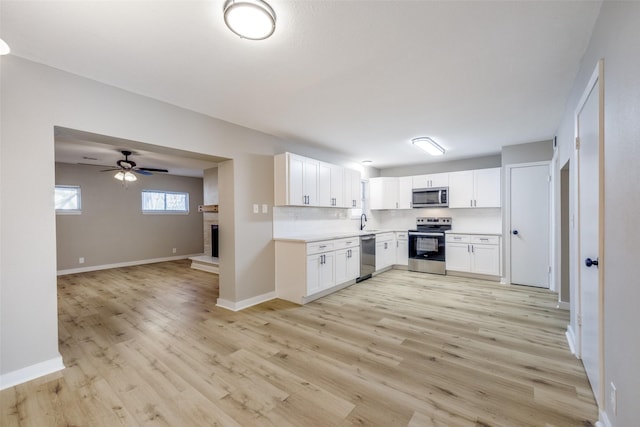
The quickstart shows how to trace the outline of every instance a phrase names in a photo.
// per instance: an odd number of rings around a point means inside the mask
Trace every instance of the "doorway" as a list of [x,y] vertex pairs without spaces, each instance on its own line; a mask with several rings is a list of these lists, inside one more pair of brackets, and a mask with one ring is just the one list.
[[550,173],[549,162],[537,162],[525,164],[509,166],[507,170],[508,176],[508,189],[509,199],[507,219],[510,232],[508,237],[510,276],[510,282],[514,284],[548,288],[550,284]]

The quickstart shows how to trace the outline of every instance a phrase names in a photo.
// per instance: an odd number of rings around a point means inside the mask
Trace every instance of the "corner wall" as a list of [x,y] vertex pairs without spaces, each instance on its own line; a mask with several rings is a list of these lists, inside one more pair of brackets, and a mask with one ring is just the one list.
[[[601,266],[604,270],[604,376],[602,380],[605,386],[601,420],[606,425],[621,427],[636,425],[640,416],[640,370],[637,365],[640,358],[640,313],[638,306],[640,295],[637,265],[640,254],[638,239],[640,227],[640,167],[640,59],[640,2],[604,1],[589,45],[585,53],[568,102],[564,117],[558,131],[557,169],[562,167],[570,158],[572,170],[576,164],[573,158],[575,108],[599,59],[604,58],[604,115],[605,119],[604,140],[604,219],[605,225],[603,262]],[[571,282],[572,325],[575,329],[577,320],[575,316],[576,284]],[[617,387],[617,412],[610,403],[611,382]],[[574,263],[581,262],[572,254]],[[557,177],[561,171],[555,170]]]

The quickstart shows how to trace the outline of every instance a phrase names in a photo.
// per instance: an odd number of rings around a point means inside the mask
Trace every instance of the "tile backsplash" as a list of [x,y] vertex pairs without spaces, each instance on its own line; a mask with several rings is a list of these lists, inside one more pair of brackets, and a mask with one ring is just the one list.
[[[415,228],[416,218],[420,216],[452,217],[452,230],[458,232],[465,232],[498,234],[502,233],[502,214],[500,208],[466,209],[428,208],[426,209],[394,210],[386,210],[366,211],[367,221],[365,230],[379,229],[402,230],[407,230]],[[295,236],[360,230],[360,217],[352,218],[350,209],[302,207],[273,207],[273,235],[276,237]]]

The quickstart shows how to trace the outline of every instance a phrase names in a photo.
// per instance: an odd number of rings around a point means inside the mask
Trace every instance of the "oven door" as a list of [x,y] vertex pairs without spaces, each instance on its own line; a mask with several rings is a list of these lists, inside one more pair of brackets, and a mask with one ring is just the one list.
[[445,270],[445,236],[444,232],[431,232],[409,231],[408,236],[408,244],[409,270],[414,271],[444,274]]

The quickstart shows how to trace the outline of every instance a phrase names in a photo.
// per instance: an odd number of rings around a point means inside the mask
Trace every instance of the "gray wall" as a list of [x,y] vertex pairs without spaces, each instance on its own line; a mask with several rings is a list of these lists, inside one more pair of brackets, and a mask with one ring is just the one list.
[[[100,173],[101,167],[56,163],[55,178],[56,185],[77,185],[81,186],[82,211],[80,215],[56,214],[57,269],[62,270],[203,253],[202,213],[197,212],[197,206],[203,203],[203,179],[197,178],[158,174],[151,176],[138,175],[138,180],[125,186],[113,177],[114,173]],[[188,192],[189,196],[189,214],[143,214],[141,208],[141,193],[142,189]],[[79,264],[79,257],[85,257],[85,264]],[[176,254],[171,250],[176,247]]]
[[[640,2],[605,1],[570,95],[564,117],[558,131],[558,148],[556,168],[561,168],[573,154],[575,110],[599,59],[604,58],[604,145],[604,219],[605,227],[603,260],[604,278],[604,379],[605,390],[602,409],[614,427],[636,426],[640,415],[640,370],[637,365],[640,358],[640,311],[638,307],[640,300],[640,290],[637,265],[640,254],[638,239],[640,227],[640,167],[640,57]],[[610,387],[611,381],[617,386],[617,416],[609,404]],[[575,313],[575,283],[572,283],[571,306]],[[572,158],[571,169],[576,165]],[[572,315],[572,323],[577,321]]]
[[553,140],[548,140],[544,141],[541,141],[515,145],[505,146],[502,149],[502,164],[503,166],[507,165],[543,161],[551,161],[554,155]]
[[450,172],[479,169],[492,168],[501,166],[501,155],[494,155],[467,159],[463,159],[450,161],[407,166],[382,169],[379,176],[409,176],[426,174]]

